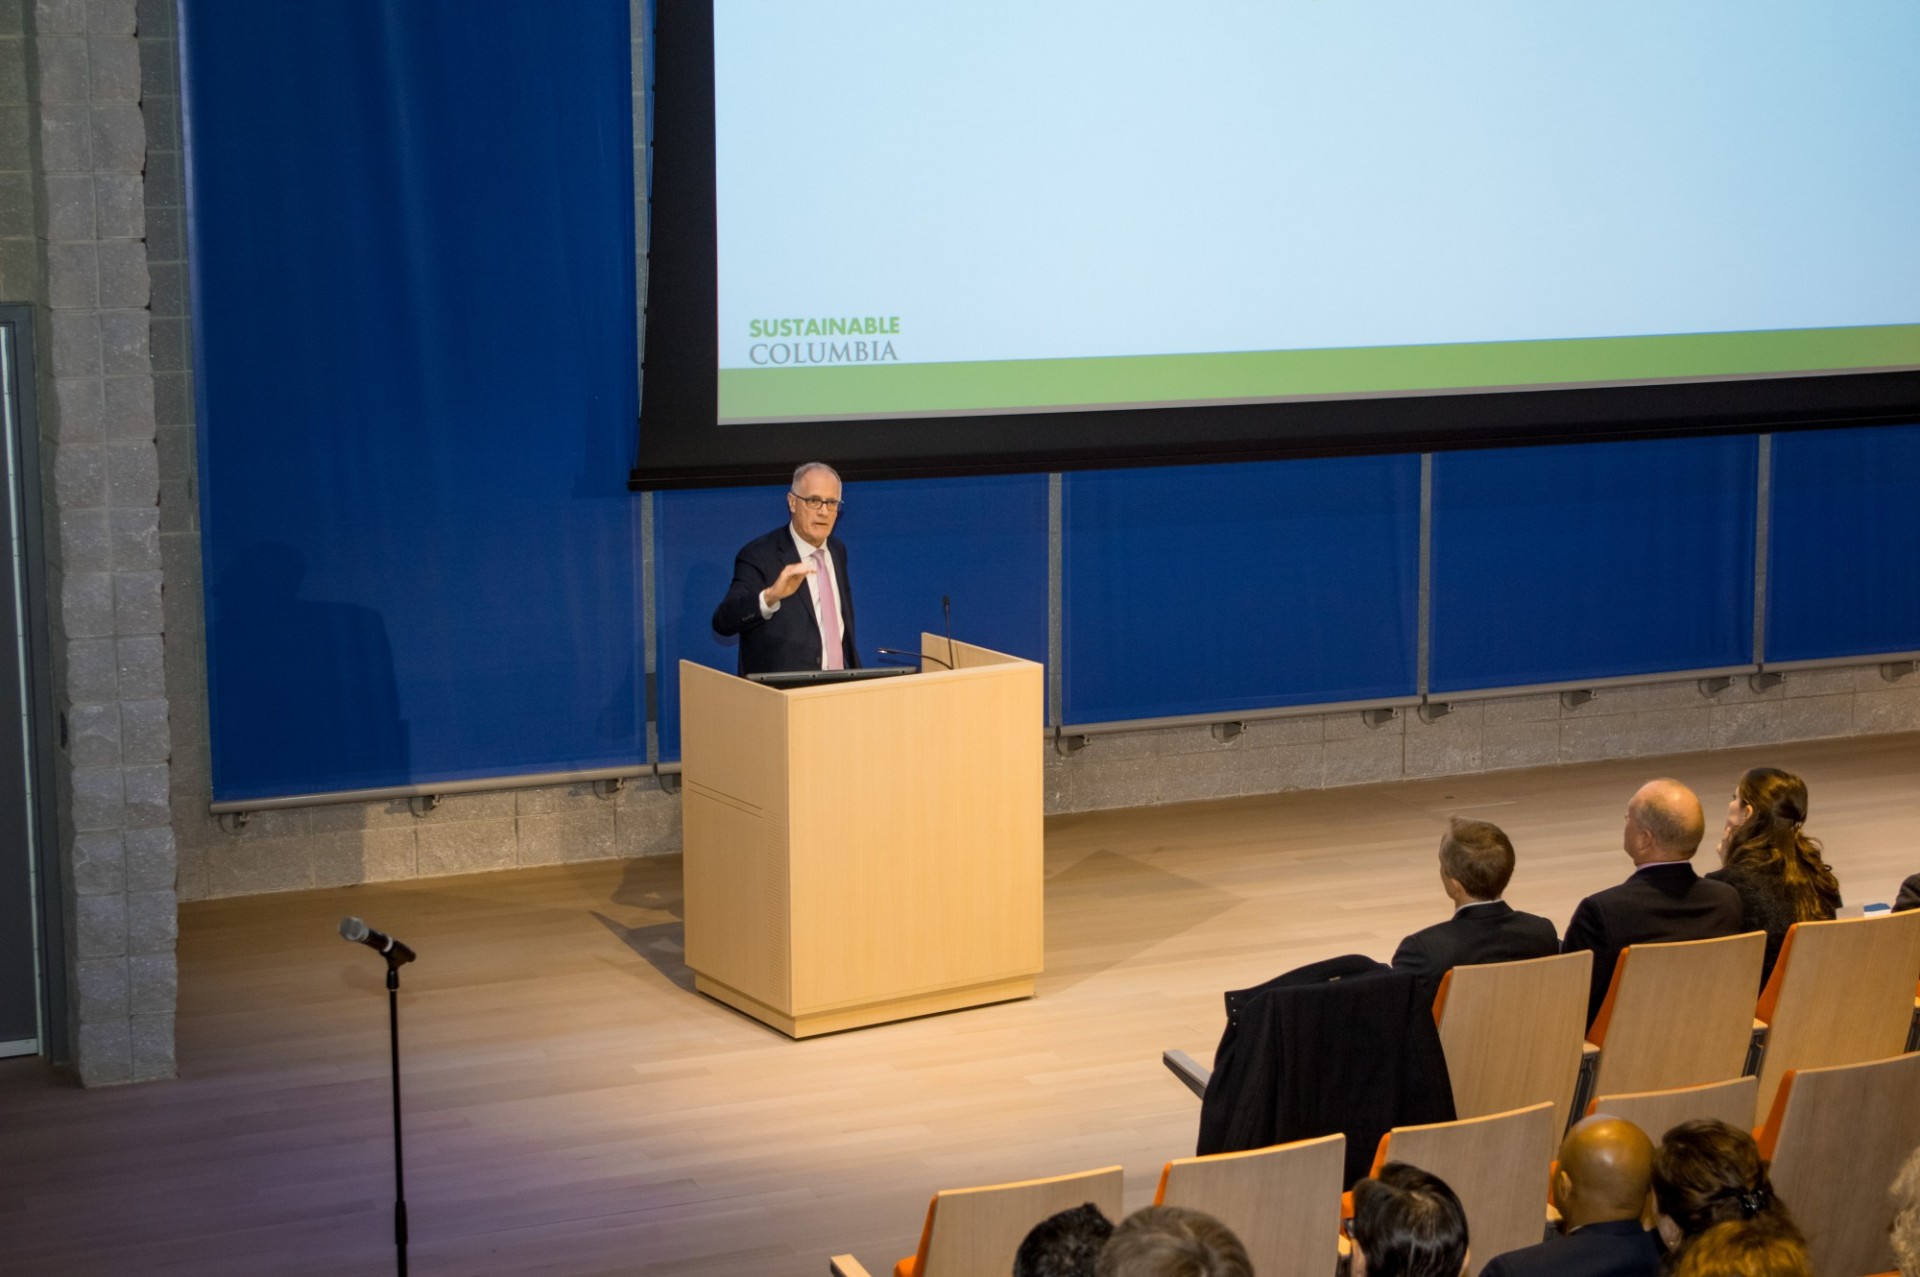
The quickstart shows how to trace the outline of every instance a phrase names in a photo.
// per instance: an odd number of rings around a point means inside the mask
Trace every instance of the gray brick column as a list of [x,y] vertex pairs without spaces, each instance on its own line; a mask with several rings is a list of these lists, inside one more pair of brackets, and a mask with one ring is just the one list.
[[[39,257],[40,419],[43,454],[51,459],[46,498],[55,703],[66,724],[57,768],[75,1065],[87,1085],[172,1076],[174,1069],[176,895],[174,846],[168,799],[170,741],[163,664],[163,586],[143,175],[146,153],[134,0],[37,0],[27,17],[24,59],[30,93],[28,150],[38,152],[36,242]],[[13,280],[0,276],[9,297],[21,295]]]

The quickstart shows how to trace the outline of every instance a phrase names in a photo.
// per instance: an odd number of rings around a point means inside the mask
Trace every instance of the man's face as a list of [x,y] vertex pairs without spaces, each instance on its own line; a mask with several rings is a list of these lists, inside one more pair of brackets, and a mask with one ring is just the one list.
[[[842,484],[826,470],[810,470],[786,496],[793,526],[802,539],[815,546],[822,546],[837,522]],[[812,502],[832,504],[808,504]]]

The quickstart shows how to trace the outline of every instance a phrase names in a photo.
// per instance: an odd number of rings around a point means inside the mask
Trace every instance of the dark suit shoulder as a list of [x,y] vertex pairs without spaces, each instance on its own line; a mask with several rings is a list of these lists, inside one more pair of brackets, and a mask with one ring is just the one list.
[[1495,1257],[1483,1271],[1483,1277],[1654,1277],[1659,1272],[1660,1250],[1653,1234],[1640,1228],[1637,1222],[1624,1221],[1616,1223],[1597,1224]]
[[741,548],[736,557],[744,558],[751,557],[757,558],[769,555],[778,558],[785,558],[790,553],[797,556],[797,550],[793,547],[790,525],[783,525],[754,539]]

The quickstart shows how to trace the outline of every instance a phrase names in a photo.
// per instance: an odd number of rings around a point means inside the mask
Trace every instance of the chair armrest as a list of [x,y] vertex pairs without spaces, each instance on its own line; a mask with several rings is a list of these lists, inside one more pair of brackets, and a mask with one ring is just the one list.
[[1582,1055],[1578,1070],[1573,1101],[1568,1115],[1569,1126],[1583,1117],[1589,1104],[1595,1097],[1598,1063],[1601,1053],[1601,1048],[1589,1042],[1583,1042]]
[[1184,1051],[1173,1049],[1163,1052],[1163,1062],[1170,1071],[1199,1098],[1204,1098],[1212,1071],[1203,1067]]
[[1745,1076],[1758,1076],[1768,1034],[1768,1024],[1756,1018],[1753,1023],[1751,1040],[1743,1074]]
[[830,1277],[871,1277],[867,1270],[852,1254],[843,1254],[830,1257]]

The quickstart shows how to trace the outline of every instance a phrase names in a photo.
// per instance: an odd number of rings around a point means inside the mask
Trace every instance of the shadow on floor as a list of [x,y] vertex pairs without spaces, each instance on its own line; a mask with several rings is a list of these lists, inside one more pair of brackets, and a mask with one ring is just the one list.
[[1131,961],[1164,942],[1207,923],[1242,902],[1239,896],[1122,855],[1103,850],[1094,852],[1048,878],[1045,884],[1046,967],[1042,979],[1045,992],[1058,992],[1096,974]]

